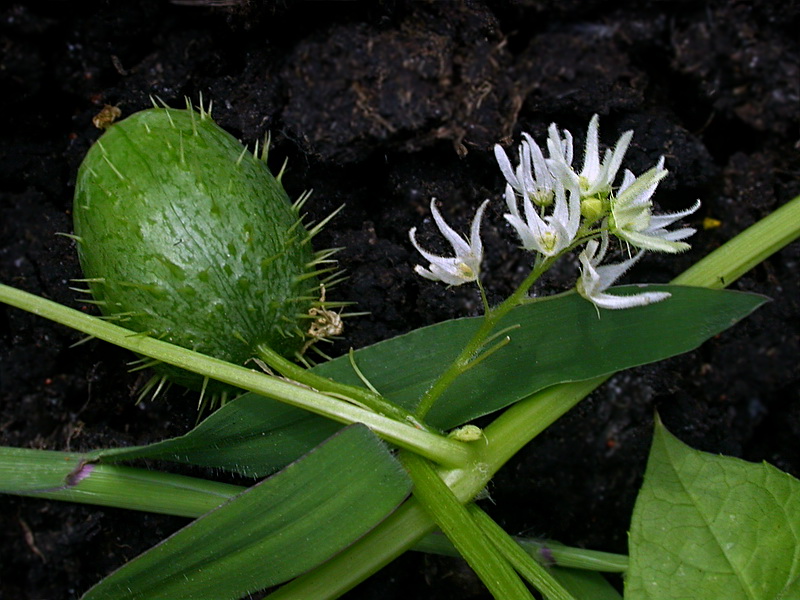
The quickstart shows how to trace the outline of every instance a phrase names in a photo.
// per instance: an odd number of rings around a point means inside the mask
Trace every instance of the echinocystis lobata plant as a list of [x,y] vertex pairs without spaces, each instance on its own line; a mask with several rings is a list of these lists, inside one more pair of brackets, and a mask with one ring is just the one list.
[[[512,538],[473,500],[480,497],[502,465],[613,373],[691,350],[764,304],[764,297],[719,289],[800,234],[800,196],[691,268],[671,284],[613,289],[611,285],[647,251],[675,253],[687,250],[693,227],[671,226],[700,209],[698,203],[671,214],[655,214],[652,196],[667,173],[662,159],[638,177],[621,166],[631,132],[601,156],[597,116],[588,125],[582,169],[573,166],[573,137],[551,125],[545,147],[526,135],[514,163],[500,146],[494,152],[505,181],[506,222],[530,257],[531,271],[506,300],[491,306],[483,289],[481,223],[490,201],[480,204],[466,237],[451,228],[432,201],[433,220],[453,252],[443,256],[423,249],[412,228],[409,239],[426,261],[415,269],[421,276],[453,286],[476,283],[485,305],[484,318],[453,320],[422,328],[305,370],[285,358],[339,328],[339,315],[327,309],[315,264],[329,255],[313,255],[297,212],[263,164],[210,122],[207,112],[160,110],[142,112],[110,128],[83,164],[76,199],[76,228],[88,282],[109,318],[137,329],[139,334],[0,283],[0,301],[39,314],[98,338],[247,391],[185,434],[149,445],[75,452],[0,447],[0,492],[81,501],[193,517],[197,520],[94,586],[83,599],[237,598],[285,583],[269,595],[274,600],[331,600],[410,548],[463,556],[497,600],[533,599],[529,584],[549,600],[621,597],[606,580],[588,569],[625,574],[626,596],[671,600],[687,597],[739,598],[743,583],[763,597],[788,598],[800,582],[797,535],[762,537],[762,532],[800,530],[800,513],[790,499],[800,494],[800,483],[768,469],[749,470],[717,457],[699,458],[658,433],[631,525],[630,557]],[[226,483],[123,466],[117,463],[146,457],[227,470],[245,478],[268,478],[245,489]],[[575,293],[529,299],[530,287],[557,259],[576,253],[580,269]],[[213,359],[206,353],[241,362],[253,354],[283,378]],[[716,566],[741,539],[746,539],[721,578]],[[769,577],[753,565],[772,564],[774,556],[788,556]],[[481,429],[470,422],[505,408],[505,412]],[[148,334],[202,350],[203,355],[149,338]],[[719,477],[696,477],[699,469]]]
[[[266,143],[259,157],[212,121],[210,108],[195,111],[188,102],[186,110],[154,107],[137,113],[109,127],[89,151],[78,172],[74,202],[74,230],[85,283],[104,316],[129,329],[239,365],[256,355],[256,348],[262,344],[289,358],[302,353],[317,338],[338,333],[338,314],[329,311],[319,275],[330,272],[330,251],[313,252],[310,241],[324,223],[307,230],[299,213],[307,193],[293,204],[266,164]],[[167,381],[212,393],[224,401],[230,389],[164,363],[150,362],[156,373],[142,392],[157,389]],[[321,327],[318,321],[330,315],[337,318],[333,327]]]

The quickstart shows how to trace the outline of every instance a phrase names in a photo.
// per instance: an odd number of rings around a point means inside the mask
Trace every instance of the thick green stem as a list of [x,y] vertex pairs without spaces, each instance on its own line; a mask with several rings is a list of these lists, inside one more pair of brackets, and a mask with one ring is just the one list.
[[414,483],[414,494],[437,525],[447,536],[497,600],[520,600],[533,597],[503,554],[493,551],[490,539],[476,521],[465,506],[454,496],[452,491],[443,483],[432,464],[425,459],[411,453],[403,452],[400,457]]
[[208,377],[318,414],[344,424],[363,423],[386,440],[440,463],[450,465],[462,465],[471,461],[473,453],[468,445],[426,431],[306,387],[270,376],[142,335],[20,290],[0,284],[0,301],[36,314],[129,350]]
[[[269,596],[270,600],[328,600],[336,598],[407,550],[435,528],[434,522],[421,506],[413,499],[404,504],[367,536],[317,569],[296,579]],[[467,468],[440,471],[440,475],[459,501],[465,503],[481,492],[499,468],[519,449],[603,382],[607,378],[597,378],[591,381],[556,385],[546,389],[512,406],[485,430],[488,441],[476,462]]]
[[796,239],[800,230],[800,196],[798,196],[742,232],[715,251],[688,269],[673,280],[673,284],[721,289],[728,286],[745,273]]
[[31,491],[18,494],[27,496],[90,504],[195,518],[217,507],[245,489],[239,486],[168,473],[123,466],[96,464],[91,466],[91,473],[73,486],[39,492]]
[[475,504],[470,504],[468,510],[474,521],[500,554],[506,558],[516,571],[544,595],[547,600],[576,600],[544,567],[535,560],[510,536],[490,517]]

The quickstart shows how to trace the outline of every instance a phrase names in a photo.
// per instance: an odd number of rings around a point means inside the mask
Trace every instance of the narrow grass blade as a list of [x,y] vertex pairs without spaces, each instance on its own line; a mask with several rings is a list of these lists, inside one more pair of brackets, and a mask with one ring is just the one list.
[[307,452],[340,429],[339,424],[294,407],[249,392],[228,403],[216,411],[185,435],[148,445],[96,451],[88,456],[107,462],[125,461],[139,458],[160,459],[220,468],[250,477],[263,477],[285,466]]
[[[612,573],[621,573],[627,570],[629,556],[568,546],[549,540],[541,540],[513,536],[514,541],[530,556],[538,562],[547,566],[571,568],[582,570],[602,571]],[[451,542],[442,533],[435,533],[426,536],[414,546],[414,550],[424,552],[452,556],[459,556]]]
[[325,561],[368,532],[401,502],[411,489],[408,477],[380,440],[364,426],[356,425],[344,430],[293,464],[202,517],[109,576],[84,595],[83,600],[168,599],[173,600],[208,598],[216,600],[235,599],[245,594],[283,582]]

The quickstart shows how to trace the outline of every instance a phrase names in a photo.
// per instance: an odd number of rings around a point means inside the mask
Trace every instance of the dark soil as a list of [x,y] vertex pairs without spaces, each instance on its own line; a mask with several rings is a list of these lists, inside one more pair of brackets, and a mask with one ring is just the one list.
[[[450,222],[462,230],[483,198],[494,199],[484,224],[486,286],[493,301],[508,295],[528,262],[502,220],[502,179],[490,149],[495,142],[516,143],[522,130],[541,137],[551,121],[581,133],[593,113],[600,113],[602,140],[611,144],[625,128],[637,131],[627,165],[640,173],[665,153],[671,174],[656,196],[665,211],[704,201],[696,226],[707,216],[721,221],[719,228],[699,229],[690,252],[674,258],[647,257],[630,277],[638,281],[666,281],[800,192],[800,48],[800,5],[790,1],[552,1],[374,2],[247,1],[228,7],[146,0],[139,2],[13,2],[0,10],[0,281],[87,311],[68,287],[80,273],[73,243],[56,233],[72,231],[70,211],[76,167],[98,134],[91,119],[106,104],[118,105],[126,115],[149,106],[151,94],[179,107],[184,97],[213,99],[215,117],[224,128],[251,144],[271,130],[273,168],[290,159],[284,183],[292,196],[314,187],[308,210],[317,221],[343,203],[347,206],[318,238],[320,246],[344,246],[338,257],[350,279],[332,293],[370,314],[352,320],[337,353],[479,308],[474,289],[448,289],[416,277],[407,230],[417,224],[423,241],[435,245],[428,204],[436,196]],[[672,432],[694,447],[770,463],[800,476],[799,293],[797,273],[800,248],[796,243],[766,261],[732,286],[770,296],[774,302],[690,355],[620,374],[520,453],[495,479],[488,508],[508,530],[602,550],[626,552],[626,533],[657,409]],[[96,341],[72,348],[81,335],[26,313],[0,306],[0,445],[67,450],[141,444],[184,433],[196,419],[194,399],[175,390],[156,402],[134,405],[142,375],[127,372],[128,353]],[[186,523],[183,519],[7,496],[0,498],[0,599],[74,599],[100,578]],[[349,598],[487,598],[482,586],[459,561],[408,554],[349,594]],[[536,292],[562,290],[574,283],[576,264],[566,261]]]

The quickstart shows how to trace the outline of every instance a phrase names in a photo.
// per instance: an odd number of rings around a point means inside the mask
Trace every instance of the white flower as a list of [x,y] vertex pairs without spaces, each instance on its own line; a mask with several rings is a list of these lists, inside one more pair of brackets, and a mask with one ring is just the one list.
[[528,133],[523,133],[524,141],[520,144],[519,155],[519,164],[516,170],[512,168],[509,158],[498,143],[494,148],[495,156],[499,166],[509,186],[523,198],[541,206],[548,206],[553,202],[555,179],[539,146]]
[[415,236],[416,228],[412,228],[409,232],[409,236],[413,245],[430,264],[427,270],[419,265],[415,266],[415,271],[421,276],[434,281],[441,281],[449,285],[455,286],[478,280],[483,250],[480,234],[481,219],[489,200],[484,201],[478,209],[472,222],[469,240],[467,240],[453,230],[444,220],[435,205],[435,200],[431,200],[431,211],[437,226],[442,234],[452,246],[456,257],[444,257],[433,254],[421,248],[417,242]]
[[[599,115],[594,115],[589,124],[586,137],[583,168],[578,176],[582,196],[586,198],[598,195],[607,197],[611,192],[613,184],[633,135],[633,131],[627,131],[622,134],[613,150],[606,150],[601,163],[599,153]],[[561,162],[572,171],[573,147],[573,138],[569,131],[564,131],[564,139],[562,139],[555,124],[550,124],[547,144],[551,159]]]
[[676,213],[654,216],[652,212],[652,197],[658,184],[669,172],[663,168],[664,162],[663,156],[656,166],[637,178],[627,169],[618,193],[611,201],[609,225],[611,231],[614,235],[636,247],[649,250],[671,253],[684,251],[690,248],[689,244],[681,241],[695,233],[693,228],[683,228],[668,232],[666,227],[678,220],[693,213],[700,208],[699,200],[690,208]]
[[[503,216],[513,226],[521,240],[523,249],[534,251],[547,256],[555,256],[568,247],[574,240],[580,225],[581,211],[580,193],[576,181],[566,178],[554,180],[553,194],[555,199],[552,214],[542,217],[527,195],[523,197],[524,220],[519,211],[516,197],[510,184],[506,186],[505,197],[509,212]],[[562,180],[571,183],[569,190],[565,190]]]
[[640,251],[633,257],[621,263],[598,266],[606,254],[608,246],[608,238],[604,236],[602,245],[595,240],[589,241],[579,257],[581,265],[581,274],[576,286],[578,293],[598,307],[608,309],[622,309],[631,307],[648,305],[668,298],[671,294],[664,292],[647,292],[625,296],[618,296],[604,292],[620,277],[643,255],[644,251]]

